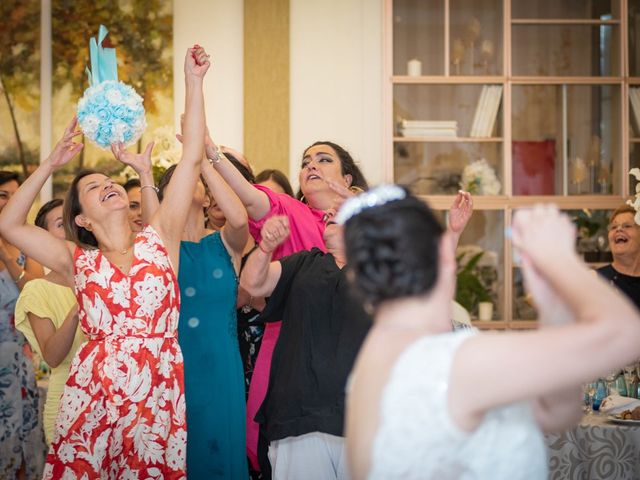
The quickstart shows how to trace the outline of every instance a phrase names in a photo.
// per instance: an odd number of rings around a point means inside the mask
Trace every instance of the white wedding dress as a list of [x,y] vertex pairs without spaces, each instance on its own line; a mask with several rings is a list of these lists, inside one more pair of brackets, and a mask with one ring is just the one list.
[[547,463],[545,442],[528,404],[522,403],[494,409],[487,413],[481,424],[471,433],[464,432],[453,423],[447,408],[447,392],[452,360],[457,349],[464,340],[476,333],[466,330],[436,336],[424,337],[409,346],[399,357],[382,394],[379,427],[374,441],[369,476],[369,480],[412,479],[489,479],[494,480],[547,479]]

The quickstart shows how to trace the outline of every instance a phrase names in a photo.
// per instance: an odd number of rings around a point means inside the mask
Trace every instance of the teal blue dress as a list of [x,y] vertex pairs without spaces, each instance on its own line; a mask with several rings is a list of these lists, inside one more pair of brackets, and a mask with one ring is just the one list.
[[236,310],[237,288],[237,277],[230,257],[218,232],[205,236],[199,243],[182,241],[180,249],[180,265],[178,278],[181,295],[181,306],[178,333],[178,338],[184,358],[185,389],[187,416],[187,479],[246,479],[248,475],[245,433],[245,400],[243,368],[238,346]]

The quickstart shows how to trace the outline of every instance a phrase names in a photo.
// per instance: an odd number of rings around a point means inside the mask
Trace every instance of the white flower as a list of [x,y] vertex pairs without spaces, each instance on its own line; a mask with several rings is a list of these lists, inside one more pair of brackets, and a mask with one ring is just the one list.
[[169,436],[166,456],[167,466],[172,469],[175,470],[183,469],[186,464],[186,447],[187,435],[186,431],[182,429],[179,429],[173,434]]
[[63,442],[59,449],[58,448],[57,454],[60,460],[64,463],[68,463],[74,460],[75,454],[75,449],[71,443],[67,442]]
[[120,91],[113,89],[109,89],[105,94],[106,99],[113,104],[118,104],[122,103],[123,99],[122,95]]
[[130,304],[129,296],[130,292],[130,286],[128,277],[124,277],[120,282],[111,282],[112,289],[108,295],[108,297],[112,299],[113,303],[121,306],[125,308],[128,308]]
[[501,190],[501,184],[496,175],[495,171],[487,162],[484,157],[466,166],[463,171],[460,186],[463,189],[471,193],[483,195],[498,195]]
[[161,305],[163,300],[167,294],[167,287],[164,283],[162,277],[156,276],[148,272],[142,281],[135,284],[134,288],[137,294],[134,300],[139,306],[136,313],[136,317],[147,317],[152,318],[155,312]]

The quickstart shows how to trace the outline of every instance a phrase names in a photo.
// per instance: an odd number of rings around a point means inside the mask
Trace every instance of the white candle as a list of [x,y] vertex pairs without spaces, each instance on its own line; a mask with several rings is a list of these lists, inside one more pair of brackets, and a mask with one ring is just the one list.
[[421,69],[422,65],[420,61],[414,58],[408,61],[408,76],[416,77],[422,75],[422,71]]
[[492,302],[479,302],[479,319],[484,321],[491,320],[492,320],[493,314],[493,306]]

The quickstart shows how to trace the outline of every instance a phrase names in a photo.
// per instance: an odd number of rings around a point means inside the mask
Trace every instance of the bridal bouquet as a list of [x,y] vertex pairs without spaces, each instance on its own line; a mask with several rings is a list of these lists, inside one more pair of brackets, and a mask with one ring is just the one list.
[[85,91],[77,106],[77,114],[79,125],[85,136],[102,148],[108,148],[114,143],[120,142],[128,146],[137,142],[146,128],[145,112],[142,99],[132,87],[118,81],[115,48],[107,48],[103,46],[108,33],[106,27],[100,26],[98,39],[92,38],[90,42],[91,72],[87,70],[90,86]]
[[463,171],[460,186],[464,190],[477,195],[499,195],[501,188],[501,184],[496,175],[495,171],[484,158],[473,162],[465,167]]

